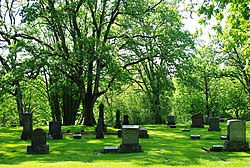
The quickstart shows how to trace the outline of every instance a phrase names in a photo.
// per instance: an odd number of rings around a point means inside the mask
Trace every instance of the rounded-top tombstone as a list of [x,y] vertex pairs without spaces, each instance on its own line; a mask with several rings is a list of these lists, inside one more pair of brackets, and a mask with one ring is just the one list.
[[167,117],[167,123],[168,121],[167,125],[175,125],[176,124],[175,121],[175,116],[172,114],[168,114]]

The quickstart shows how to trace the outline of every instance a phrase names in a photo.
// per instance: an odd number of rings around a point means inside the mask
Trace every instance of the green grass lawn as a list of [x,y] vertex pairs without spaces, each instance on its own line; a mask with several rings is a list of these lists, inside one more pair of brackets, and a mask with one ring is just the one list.
[[[140,143],[144,152],[139,153],[119,154],[118,153],[108,154],[98,153],[98,150],[102,150],[106,146],[119,146],[121,143],[121,138],[119,138],[115,135],[105,135],[105,139],[95,139],[95,135],[84,134],[80,140],[73,139],[71,135],[64,135],[64,139],[60,140],[52,140],[46,141],[50,148],[50,154],[26,154],[27,147],[31,142],[30,140],[24,141],[20,139],[22,127],[18,127],[8,128],[0,127],[0,167],[5,166],[26,166],[24,167],[49,166],[53,167],[60,166],[112,166],[116,167],[123,166],[188,166],[193,167],[208,166],[219,167],[217,166],[236,167],[250,167],[250,152],[207,152],[200,148],[209,148],[213,145],[223,145],[224,141],[219,139],[221,135],[226,135],[226,123],[221,123],[221,132],[208,132],[208,125],[204,128],[192,128],[190,132],[183,132],[180,130],[191,127],[187,124],[178,124],[176,129],[171,129],[165,125],[146,125],[141,127],[148,129],[149,139],[140,139]],[[68,126],[66,127],[62,127],[62,131],[79,131],[83,129],[86,131],[94,131],[94,127],[74,126]],[[191,140],[189,135],[197,133],[201,135],[201,140]],[[250,122],[247,122],[247,139],[250,144]],[[44,126],[43,129],[48,133],[48,126]],[[108,128],[108,131],[116,131],[116,129]]]

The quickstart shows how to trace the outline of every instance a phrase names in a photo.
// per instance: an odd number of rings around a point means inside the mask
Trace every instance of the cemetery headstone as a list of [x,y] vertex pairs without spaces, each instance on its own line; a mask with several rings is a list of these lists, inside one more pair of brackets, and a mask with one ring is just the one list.
[[224,144],[225,150],[226,151],[249,151],[249,146],[247,142],[246,141],[246,123],[247,122],[235,119],[234,119],[232,120],[228,120],[227,123],[227,139]]
[[136,152],[140,152],[142,151],[141,146],[139,143],[139,126],[137,125],[123,125],[122,128],[122,144],[121,144],[119,149],[121,153],[127,153]]
[[99,117],[98,120],[97,130],[96,135],[96,139],[103,139],[104,138],[104,134],[102,126],[103,125],[102,122],[102,118]]
[[107,128],[105,124],[104,117],[104,106],[102,102],[99,106],[99,116],[102,120],[102,126],[103,132],[106,132],[107,130]]
[[22,140],[27,140],[32,138],[33,125],[32,120],[32,113],[23,113],[22,115],[22,119],[23,129],[21,137]]
[[81,139],[82,138],[82,134],[78,133],[75,133],[71,136],[73,136],[73,139]]
[[192,117],[192,123],[191,127],[194,128],[204,128],[204,119],[203,115],[199,114],[194,114],[196,115],[192,115],[191,119]]
[[210,151],[217,152],[223,151],[223,146],[221,145],[213,145],[211,149],[210,147]]
[[189,136],[191,137],[189,138],[194,139],[200,139],[202,137],[198,134],[193,134]]
[[114,153],[119,151],[119,147],[117,146],[105,146],[104,149],[104,153]]
[[34,130],[32,134],[32,141],[31,145],[27,147],[27,153],[30,154],[48,154],[49,152],[49,145],[46,144],[46,132],[42,131],[44,130],[40,128],[38,128]]
[[190,129],[183,129],[182,132],[190,132]]
[[122,130],[118,130],[117,134],[119,139],[120,138],[122,137]]
[[227,136],[220,136],[220,139],[223,140],[227,140]]
[[122,125],[129,125],[129,116],[128,115],[124,115],[124,119]]
[[221,131],[220,127],[219,126],[219,122],[220,124],[219,118],[215,118],[214,117],[210,118],[209,124],[209,128],[208,131]]
[[167,117],[167,123],[168,121],[167,125],[175,125],[176,124],[175,121],[175,116],[172,114],[168,114]]
[[149,136],[147,132],[147,129],[145,128],[139,128],[139,138],[149,138]]
[[63,137],[63,133],[61,131],[61,122],[59,121],[52,121],[54,122],[49,122],[49,135],[54,139],[62,139]]
[[116,122],[114,128],[116,128],[121,129],[122,127],[120,119],[120,112],[118,109],[116,112]]

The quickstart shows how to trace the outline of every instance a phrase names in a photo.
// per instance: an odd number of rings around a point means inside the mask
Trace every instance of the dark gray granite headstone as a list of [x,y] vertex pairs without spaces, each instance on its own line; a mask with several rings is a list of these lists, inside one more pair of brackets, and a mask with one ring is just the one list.
[[209,126],[210,126],[208,130],[209,131],[221,131],[220,127],[219,126],[219,122],[220,124],[219,118],[216,118],[212,117],[211,119],[210,117]]
[[137,152],[141,152],[141,145],[139,143],[139,126],[137,125],[123,125],[122,128],[122,144],[120,146],[120,152],[123,153]]
[[32,134],[32,141],[31,146],[28,146],[27,149],[27,153],[30,154],[48,154],[49,152],[49,145],[46,145],[46,132],[42,131],[44,130],[40,128],[38,128],[34,130]]
[[23,113],[22,115],[22,119],[23,129],[21,137],[22,140],[27,140],[32,138],[33,125],[32,120],[32,113]]
[[103,132],[106,132],[107,130],[107,128],[105,124],[104,117],[104,105],[102,102],[99,106],[99,116],[102,120],[102,126]]
[[147,132],[147,129],[145,128],[140,128],[139,131],[139,138],[149,138],[149,136]]
[[235,119],[234,119],[232,120],[228,120],[227,123],[227,139],[224,144],[225,150],[226,151],[249,151],[249,146],[247,141],[246,143],[246,123],[247,122]]
[[96,139],[103,139],[104,138],[104,134],[102,126],[103,124],[102,123],[102,119],[100,116],[98,119],[97,131],[96,134]]
[[192,123],[191,127],[194,128],[204,128],[204,116],[200,114],[194,114],[196,115],[192,115],[191,119],[192,117]]
[[124,119],[122,125],[129,125],[129,116],[128,115],[124,115]]
[[167,125],[175,125],[176,124],[175,121],[175,116],[172,114],[168,114],[167,117],[167,123],[168,121]]
[[120,119],[120,112],[118,109],[116,112],[116,122],[114,128],[116,128],[121,129],[122,127]]
[[61,122],[59,121],[55,121],[53,122],[49,122],[49,135],[54,139],[62,139],[63,137],[63,133],[61,131]]

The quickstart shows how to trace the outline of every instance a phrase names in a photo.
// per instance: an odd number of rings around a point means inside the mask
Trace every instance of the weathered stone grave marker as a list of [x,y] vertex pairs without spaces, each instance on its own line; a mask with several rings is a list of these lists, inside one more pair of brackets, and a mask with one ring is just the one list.
[[116,128],[121,129],[122,127],[120,119],[120,112],[118,109],[116,112],[116,122],[114,126],[114,128]]
[[44,130],[40,128],[38,128],[34,130],[32,134],[32,141],[31,145],[27,147],[27,153],[30,154],[48,154],[49,152],[49,145],[46,145],[46,132],[42,131]]
[[222,145],[213,145],[211,149],[210,147],[210,151],[217,152],[223,151],[223,149],[224,149]]
[[190,129],[183,129],[182,132],[190,132]]
[[246,123],[247,122],[235,119],[233,120],[228,120],[227,123],[227,139],[224,144],[225,150],[226,151],[249,151],[249,146],[247,142],[246,141]]
[[149,136],[147,132],[147,129],[145,128],[139,128],[139,138],[149,138]]
[[191,119],[192,117],[192,123],[191,127],[194,128],[204,128],[204,119],[203,115],[199,114],[194,114],[196,115],[192,115]]
[[82,134],[78,133],[75,133],[71,136],[73,136],[73,139],[81,139],[82,138]]
[[175,120],[175,116],[172,114],[168,114],[167,117],[167,125],[176,125]]
[[32,138],[33,125],[32,120],[32,113],[23,113],[22,115],[22,119],[23,129],[21,137],[22,140],[27,140]]
[[227,140],[227,136],[220,136],[220,139],[223,140]]
[[105,146],[104,149],[104,153],[114,153],[119,151],[119,147],[117,146]]
[[120,145],[120,149],[119,149],[121,153],[139,152],[141,152],[141,145],[139,143],[139,126],[137,125],[123,125],[122,128],[122,144]]
[[198,134],[191,134],[190,137],[192,139],[200,139],[202,137]]
[[61,131],[61,122],[59,121],[52,121],[54,122],[49,122],[49,136],[53,137],[51,138],[54,139],[62,139],[63,137],[63,133]]
[[129,116],[128,115],[124,115],[123,119],[124,118],[122,125],[129,125]]
[[210,118],[209,124],[209,128],[208,131],[221,131],[220,127],[219,126],[219,122],[220,124],[219,118],[215,118],[214,117]]
[[103,139],[104,138],[104,134],[102,126],[103,124],[102,123],[102,119],[100,116],[98,119],[97,131],[96,134],[96,139]]
[[99,116],[102,120],[102,126],[103,132],[107,132],[107,127],[104,120],[104,106],[102,102],[99,106]]

